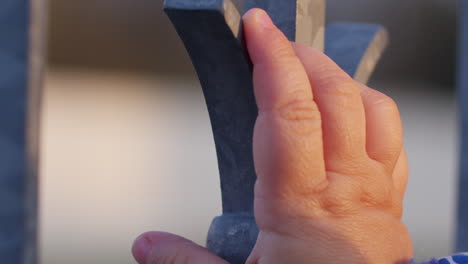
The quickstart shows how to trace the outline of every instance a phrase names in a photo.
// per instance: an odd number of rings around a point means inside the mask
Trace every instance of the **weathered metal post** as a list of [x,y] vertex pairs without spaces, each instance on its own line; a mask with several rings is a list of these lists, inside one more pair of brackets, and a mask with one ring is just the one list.
[[16,0],[12,1],[0,1],[0,263],[13,263],[30,264],[37,263],[37,181],[39,108],[42,68],[44,55],[45,1],[41,0]]
[[361,81],[367,81],[386,44],[386,33],[380,26],[359,24],[330,26],[326,31],[326,43],[324,43],[325,35],[325,0],[165,0],[164,8],[185,45],[199,77],[207,104],[216,146],[221,182],[223,214],[213,220],[208,236],[207,245],[209,249],[233,264],[244,263],[256,241],[258,231],[253,214],[254,185],[256,178],[252,154],[252,140],[254,124],[257,116],[257,108],[253,94],[252,71],[250,60],[244,48],[242,38],[241,15],[251,8],[258,7],[265,9],[270,15],[275,23],[291,41],[301,42],[327,52],[333,58],[352,76],[359,76]]
[[457,80],[458,84],[458,94],[460,117],[461,126],[460,141],[461,139],[460,158],[460,171],[458,189],[458,213],[456,239],[456,250],[460,252],[468,250],[468,175],[468,138],[465,136],[468,132],[468,47],[468,0],[460,0],[459,34],[458,55],[458,76]]

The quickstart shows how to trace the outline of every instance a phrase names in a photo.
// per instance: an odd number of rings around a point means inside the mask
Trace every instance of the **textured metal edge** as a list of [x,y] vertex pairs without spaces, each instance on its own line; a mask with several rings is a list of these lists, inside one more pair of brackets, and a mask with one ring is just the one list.
[[199,11],[205,11],[209,10],[220,11],[224,15],[226,23],[229,27],[238,40],[242,41],[242,17],[239,10],[239,6],[244,3],[238,1],[234,2],[231,0],[194,0],[190,1],[176,0],[165,0],[163,6],[163,10],[169,10],[173,9],[176,10]]
[[389,44],[389,33],[383,26],[381,29],[375,36],[361,60],[357,68],[355,75],[353,76],[356,81],[363,83],[367,83],[369,80],[385,50]]
[[223,11],[226,22],[226,23],[230,28],[234,35],[235,36],[239,39],[242,37],[242,18],[237,7],[236,6],[231,0],[224,0],[223,3]]
[[190,1],[184,0],[165,0],[163,5],[164,9],[168,9],[189,10],[222,10],[223,6],[223,0],[188,0]]
[[26,119],[27,124],[26,141],[27,169],[26,167],[27,179],[26,193],[29,197],[26,200],[26,206],[27,210],[26,215],[26,242],[24,256],[23,260],[25,264],[34,264],[39,262],[38,238],[39,216],[38,188],[39,180],[39,156],[40,134],[40,120],[42,91],[46,54],[47,11],[47,0],[30,0],[29,4],[30,8],[28,61],[29,59],[28,71],[27,94],[27,115]]

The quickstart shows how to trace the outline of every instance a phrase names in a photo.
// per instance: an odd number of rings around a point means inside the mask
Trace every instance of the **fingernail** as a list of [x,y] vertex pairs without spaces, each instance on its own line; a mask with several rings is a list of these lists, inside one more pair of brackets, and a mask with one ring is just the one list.
[[255,8],[256,9],[252,9],[245,14],[244,17],[245,20],[252,19],[255,23],[259,25],[263,28],[273,28],[274,26],[273,22],[269,16],[265,11],[261,9]]
[[152,248],[152,242],[149,237],[144,234],[143,234],[136,238],[135,240],[132,251],[135,259],[139,264],[145,264],[149,254]]

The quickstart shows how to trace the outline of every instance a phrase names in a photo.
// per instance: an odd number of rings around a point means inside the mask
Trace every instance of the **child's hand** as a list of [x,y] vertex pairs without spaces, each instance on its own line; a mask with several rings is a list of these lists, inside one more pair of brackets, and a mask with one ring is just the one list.
[[[254,159],[258,178],[255,191],[255,217],[260,229],[258,241],[248,263],[271,264],[331,263],[390,264],[408,263],[412,256],[411,240],[405,226],[401,221],[402,203],[407,181],[407,162],[402,145],[402,128],[397,106],[390,98],[353,80],[323,54],[311,48],[297,44],[291,44],[271,22],[264,11],[257,9],[249,12],[244,18],[247,45],[254,65],[254,85],[259,113],[254,134]],[[133,251],[138,263],[227,263],[212,254],[184,239],[164,233],[147,233],[136,242]]]

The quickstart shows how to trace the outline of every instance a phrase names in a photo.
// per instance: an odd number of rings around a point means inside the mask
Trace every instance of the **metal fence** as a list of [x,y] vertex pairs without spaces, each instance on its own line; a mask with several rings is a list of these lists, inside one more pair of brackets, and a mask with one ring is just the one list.
[[[38,172],[38,136],[42,75],[44,61],[46,4],[46,0],[1,0],[0,5],[0,206],[0,263],[16,263],[29,264],[37,263],[37,214],[39,206],[37,200]],[[360,25],[338,24],[327,28],[325,39],[325,51],[353,76],[364,81],[368,79],[370,72],[358,69],[361,61],[375,37],[387,38],[380,27]],[[459,91],[462,119],[463,135],[468,129],[468,108],[462,101],[468,98],[468,56],[466,49],[468,45],[468,6],[467,0],[463,0],[460,24],[459,67]],[[468,194],[463,191],[468,185],[468,141],[462,138],[461,170],[459,200],[459,212],[457,236],[457,250],[464,250],[468,249],[468,210],[464,210],[468,201]],[[182,13],[172,13],[178,27],[183,36],[184,18]],[[372,60],[382,52],[382,48],[374,55],[370,54]],[[382,47],[384,40],[373,42]],[[181,3],[185,1],[180,0],[167,2]],[[177,3],[172,8],[177,10]],[[345,58],[342,54],[350,54]],[[223,164],[219,164],[221,172]],[[340,42],[344,45],[334,45]]]

